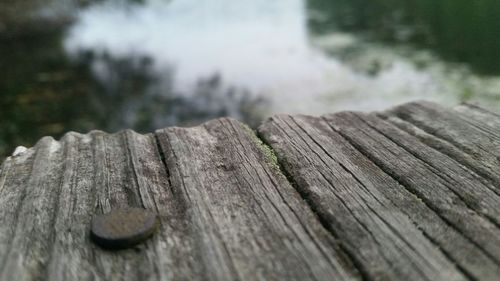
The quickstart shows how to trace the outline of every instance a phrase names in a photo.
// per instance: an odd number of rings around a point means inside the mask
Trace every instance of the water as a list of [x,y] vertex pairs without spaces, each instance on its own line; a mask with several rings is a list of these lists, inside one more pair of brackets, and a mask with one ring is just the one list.
[[30,146],[43,135],[58,137],[69,130],[85,132],[95,128],[113,132],[127,127],[142,132],[173,125],[192,125],[221,116],[231,116],[255,126],[266,117],[276,113],[296,113],[317,115],[340,110],[378,110],[403,102],[418,99],[432,100],[449,106],[463,101],[478,100],[500,109],[500,6],[497,0],[393,0],[261,0],[245,1],[223,0],[105,0],[97,1],[55,0],[51,1],[25,0],[15,4],[0,4],[0,155],[8,155],[16,145]]

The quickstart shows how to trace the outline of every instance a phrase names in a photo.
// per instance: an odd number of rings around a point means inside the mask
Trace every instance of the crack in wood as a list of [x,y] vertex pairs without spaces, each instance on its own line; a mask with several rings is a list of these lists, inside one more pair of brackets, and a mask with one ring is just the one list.
[[349,136],[344,133],[340,130],[338,130],[332,127],[332,128],[338,132],[352,145],[360,152],[367,157],[371,161],[379,167],[388,175],[400,184],[400,185],[420,199],[428,208],[432,210],[445,222],[451,227],[456,230],[467,238],[469,242],[477,246],[486,255],[500,267],[500,263],[497,258],[493,256],[488,252],[486,248],[479,244],[468,236],[467,233],[463,233],[461,229],[456,227],[458,226],[451,221],[439,211],[439,208],[433,208],[434,204],[428,200],[425,196],[416,189],[409,185],[407,181],[403,179],[397,174],[389,167],[383,162],[374,157],[369,151],[359,144]]
[[[332,280],[495,280],[500,274],[500,211],[496,210],[500,175],[500,153],[494,151],[500,144],[500,116],[466,105],[451,112],[426,103],[415,103],[401,106],[381,115],[342,113],[320,117],[278,115],[268,120],[255,132],[234,119],[223,118],[190,128],[168,128],[144,135],[128,130],[113,134],[95,131],[85,135],[69,133],[58,142],[45,137],[34,147],[15,157],[9,157],[0,168],[0,280],[110,280]],[[161,222],[157,234],[136,248],[117,252],[102,251],[88,240],[89,223],[92,216],[115,208],[136,205],[156,211]],[[433,124],[427,118],[443,117]],[[430,112],[430,116],[422,116],[421,112]]]

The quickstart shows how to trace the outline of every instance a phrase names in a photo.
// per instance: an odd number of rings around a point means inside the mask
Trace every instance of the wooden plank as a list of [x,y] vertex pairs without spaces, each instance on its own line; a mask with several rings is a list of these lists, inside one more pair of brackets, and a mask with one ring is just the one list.
[[[5,199],[4,191],[18,198],[13,198],[15,206],[10,203],[1,206],[1,213],[8,212],[7,216],[2,216],[1,221],[2,228],[10,228],[9,235],[1,244],[7,244],[0,254],[2,262],[0,276],[0,280],[26,280],[40,278],[46,270],[45,265],[50,258],[49,251],[53,234],[52,224],[57,206],[55,196],[58,192],[61,178],[60,170],[64,153],[60,144],[50,137],[45,137],[38,142],[35,155],[32,161],[27,160],[21,164],[22,160],[18,161],[14,160],[23,170],[28,168],[21,166],[31,166],[29,173],[22,173],[22,185],[10,184],[2,188],[2,200]],[[17,170],[6,179],[7,183],[16,181]],[[6,210],[13,206],[14,212]]]
[[500,115],[496,113],[478,105],[470,103],[464,103],[452,108],[456,111],[461,115],[465,116],[469,121],[473,121],[476,124],[489,126],[490,130],[495,133],[500,128]]
[[[94,211],[94,195],[98,187],[94,187],[93,177],[95,172],[94,159],[91,147],[91,137],[69,132],[60,142],[61,148],[66,152],[61,169],[62,178],[59,184],[60,190],[58,195],[54,195],[57,207],[53,215],[53,221],[43,223],[52,224],[52,238],[49,247],[50,260],[44,264],[48,271],[42,272],[31,271],[32,276],[27,276],[27,280],[33,279],[39,274],[39,279],[62,280],[73,280],[77,278],[84,280],[96,279],[97,273],[93,270],[91,260],[93,253],[92,247],[87,241],[87,226]],[[44,208],[50,208],[49,203]],[[9,276],[15,276],[16,272]]]
[[[9,251],[0,251],[0,257],[3,262],[0,280],[132,280],[201,279],[189,246],[189,235],[184,231],[185,225],[176,200],[170,191],[167,174],[163,164],[153,135],[142,136],[128,131],[113,135],[109,135],[102,132],[93,132],[87,135],[67,134],[59,143],[49,138],[43,139],[35,147],[19,157],[10,158],[6,164],[1,197],[7,204],[0,205],[2,231],[1,242],[2,248]],[[91,216],[114,208],[135,205],[155,209],[159,212],[162,222],[160,231],[152,240],[133,249],[116,252],[104,251],[90,242],[88,235]],[[25,188],[24,192],[19,192],[18,188]],[[7,172],[15,168],[16,173]],[[129,142],[134,144],[128,149]]]
[[161,226],[157,234],[150,241],[139,247],[140,251],[131,250],[116,252],[108,252],[97,249],[94,255],[95,262],[92,266],[100,273],[103,280],[114,278],[118,280],[153,280],[178,279],[200,280],[201,265],[196,262],[193,252],[195,245],[192,237],[192,233],[187,226],[189,222],[183,203],[179,198],[175,197],[169,184],[167,172],[161,158],[154,135],[147,135],[143,136],[130,131],[125,131],[119,134],[109,135],[97,131],[92,134],[94,141],[93,152],[96,160],[94,164],[96,168],[95,185],[103,187],[96,193],[95,201],[97,213],[106,212],[117,207],[132,206],[140,206],[157,211],[161,222]]
[[[86,134],[68,133],[59,142],[47,136],[34,147],[7,158],[0,168],[0,280],[361,280],[497,280],[500,273],[500,116],[472,105],[462,105],[450,111],[422,101],[377,114],[339,113],[319,118],[302,116],[276,116],[260,127],[259,134],[275,151],[263,144],[253,131],[235,120],[223,118],[192,128],[167,128],[152,134],[141,135],[129,130],[114,134],[95,131]],[[149,208],[159,214],[160,228],[151,239],[131,249],[116,251],[103,250],[91,242],[88,236],[91,218],[95,215],[126,206]]]
[[[397,107],[382,114],[390,121],[396,124],[402,129],[418,137],[420,141],[446,154],[492,182],[494,191],[500,196],[500,134],[497,127],[492,127],[499,119],[485,110],[476,110],[475,114],[470,111],[457,111],[447,109],[432,103],[424,102],[414,102]],[[489,114],[489,118],[484,116]]]
[[355,115],[339,114],[337,119],[349,119],[351,123],[356,122],[359,128],[366,129],[365,132],[374,133],[375,136],[383,136],[388,140],[399,146],[402,153],[406,153],[408,157],[412,157],[420,161],[413,161],[417,167],[421,166],[428,180],[432,180],[436,182],[440,182],[448,189],[459,197],[469,208],[482,215],[493,223],[499,225],[500,223],[500,197],[495,192],[495,186],[482,180],[482,178],[453,159],[442,153],[421,143],[417,139],[372,115],[360,114]]
[[500,230],[497,225],[499,200],[498,196],[472,172],[440,152],[422,144],[418,140],[394,126],[372,115],[349,113],[341,113],[326,117],[329,124],[371,160],[418,197],[451,225],[462,232],[464,236],[477,245],[496,262],[500,262]]
[[[336,132],[321,118],[282,115],[275,117],[259,128],[259,133],[276,151],[285,169],[296,182],[298,187],[322,219],[362,269],[367,279],[382,280],[461,280],[469,277],[493,281],[499,273],[498,264],[482,250],[445,222],[423,202],[390,177],[358,151]],[[477,260],[469,260],[468,255],[473,253]]]
[[322,226],[309,208],[272,162],[272,156],[253,134],[249,129],[232,119],[220,119],[195,128],[171,128],[156,132],[162,147],[175,191],[189,207],[189,212],[192,219],[192,228],[196,230],[197,243],[200,253],[199,261],[205,265],[204,278],[214,280],[251,280],[255,279],[282,280],[331,280],[358,279],[356,271],[328,233]]
[[[26,188],[32,169],[33,171],[35,159],[41,159],[43,152],[42,148],[44,140],[40,140],[36,147],[41,150],[37,155],[33,149],[28,151],[22,155],[7,158],[3,164],[0,176],[0,250],[0,273],[4,272],[4,268],[8,262],[7,258],[15,233],[21,205],[24,200],[26,193]],[[0,274],[0,279],[4,279]]]
[[424,130],[416,126],[411,123],[394,116],[383,113],[379,113],[378,116],[383,119],[391,123],[407,133],[419,139],[422,143],[439,151],[454,159],[474,172],[484,178],[484,181],[493,184],[493,191],[498,194],[500,193],[497,187],[500,183],[500,171],[492,165],[487,164],[486,161],[481,161],[481,160],[477,153],[470,154],[465,152],[461,149],[453,144],[445,140],[428,133]]
[[[269,161],[253,133],[236,121],[225,119],[188,129],[174,128],[147,135],[126,131],[111,135],[97,131],[84,135],[69,133],[59,142],[45,137],[33,148],[18,156],[8,158],[0,172],[0,280],[252,280],[275,279],[306,280],[360,280],[359,273],[337,243],[281,173]],[[153,238],[135,248],[116,252],[103,250],[92,243],[88,237],[90,222],[93,215],[126,206],[140,206],[155,210],[159,215],[162,224]]]

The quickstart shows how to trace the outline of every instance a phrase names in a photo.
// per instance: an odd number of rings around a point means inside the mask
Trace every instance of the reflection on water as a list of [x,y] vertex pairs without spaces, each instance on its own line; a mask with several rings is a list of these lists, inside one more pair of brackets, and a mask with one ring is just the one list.
[[[324,91],[324,81],[332,70],[337,67],[337,63],[332,63],[319,51],[311,48],[308,41],[306,26],[306,17],[302,0],[281,0],[273,1],[261,0],[249,1],[215,0],[203,1],[191,0],[179,1],[151,1],[138,5],[123,5],[110,1],[90,7],[81,13],[76,24],[72,26],[65,41],[66,48],[71,55],[82,50],[92,50],[109,53],[112,57],[126,57],[139,54],[153,58],[155,71],[163,74],[165,69],[173,69],[172,76],[174,88],[188,94],[199,79],[208,77],[218,74],[227,85],[247,89],[249,93],[266,98],[272,105],[271,111],[311,111],[320,104],[316,100],[319,94]],[[116,29],[127,31],[125,36]]]
[[500,42],[497,38],[500,33],[500,5],[494,0],[432,0],[383,1],[379,0],[263,0],[245,1],[223,0],[71,0],[55,0],[51,1],[25,0],[13,5],[0,4],[0,90],[2,94],[0,105],[0,155],[10,152],[15,145],[30,145],[43,135],[59,136],[68,130],[85,131],[97,128],[110,131],[126,128],[147,131],[170,125],[190,125],[220,116],[232,116],[254,125],[267,116],[278,112],[318,114],[345,109],[375,110],[406,101],[423,98],[449,104],[471,99],[480,99],[500,108],[498,101],[500,86]]
[[500,1],[494,0],[379,0],[335,0],[331,1],[317,0],[308,1],[311,10],[316,11],[316,17],[310,21],[310,26],[316,33],[327,34],[336,29],[352,32],[387,42],[410,42],[422,47],[430,48],[446,59],[461,62],[465,62],[481,73],[497,75],[500,71],[498,60],[500,56],[500,16]]

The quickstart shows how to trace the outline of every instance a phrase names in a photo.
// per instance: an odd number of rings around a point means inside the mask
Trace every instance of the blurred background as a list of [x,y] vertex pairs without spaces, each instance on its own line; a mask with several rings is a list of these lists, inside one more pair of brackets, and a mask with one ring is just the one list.
[[231,116],[255,126],[266,117],[276,113],[297,113],[317,115],[340,110],[378,110],[410,100],[425,99],[451,106],[462,101],[477,100],[500,110],[500,1],[495,0],[144,0],[0,0],[0,158],[10,154],[17,145],[31,146],[43,135],[58,137],[68,131],[86,132],[95,128],[112,132],[125,128],[145,132],[171,125],[189,126],[220,116]]

